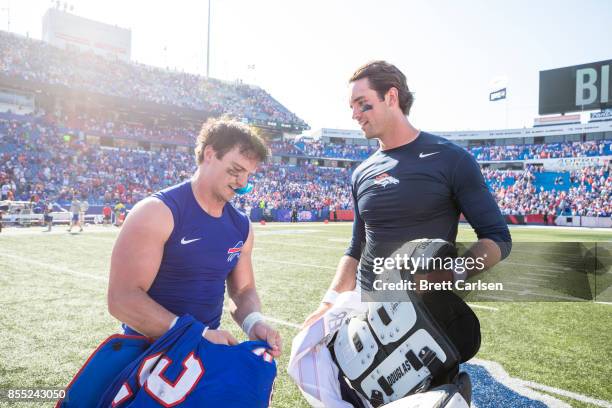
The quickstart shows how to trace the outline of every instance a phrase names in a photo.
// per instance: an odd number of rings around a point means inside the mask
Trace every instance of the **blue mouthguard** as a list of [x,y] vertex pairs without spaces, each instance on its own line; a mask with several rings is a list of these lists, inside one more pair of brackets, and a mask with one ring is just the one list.
[[239,195],[243,195],[248,193],[252,191],[254,186],[253,185],[252,183],[248,183],[247,185],[241,188],[234,189],[235,193]]

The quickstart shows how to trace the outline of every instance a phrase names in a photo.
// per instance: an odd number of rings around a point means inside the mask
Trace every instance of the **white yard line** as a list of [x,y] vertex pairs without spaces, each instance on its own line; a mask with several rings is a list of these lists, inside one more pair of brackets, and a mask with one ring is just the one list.
[[45,228],[38,226],[35,227],[27,228],[3,228],[2,233],[0,233],[0,238],[6,237],[7,238],[13,237],[34,236],[44,237],[51,235],[76,235],[107,234],[116,233],[120,230],[108,227],[104,229],[100,228],[87,228],[82,232],[79,233],[76,229],[70,233],[66,231],[66,226],[59,227],[55,227],[48,233]]
[[307,234],[314,234],[320,232],[324,232],[323,230],[315,229],[292,229],[286,228],[288,229],[282,229],[263,231],[259,231],[256,233],[257,237],[266,236],[295,236]]
[[521,380],[510,376],[500,364],[495,362],[473,358],[466,363],[476,365],[483,367],[495,380],[518,394],[533,400],[539,401],[549,407],[562,408],[571,408],[570,405],[552,396],[536,392],[530,388],[526,387]]
[[531,272],[527,272],[526,275],[532,276],[549,277],[557,277],[560,275],[555,274],[539,273]]
[[[265,318],[270,321],[280,325],[285,326],[296,329],[300,329],[301,325],[284,320],[275,318],[270,316],[266,315]],[[223,307],[224,312],[229,312],[229,308],[227,307]]]
[[530,381],[521,381],[525,386],[558,395],[576,400],[581,402],[586,403],[592,404],[601,407],[612,408],[612,403],[604,400],[597,399],[581,394],[545,385]]
[[[526,388],[532,388],[555,394],[583,402],[606,408],[612,408],[612,403],[603,400],[597,399],[581,394],[533,382],[510,377],[498,363],[477,359],[473,359],[469,362],[484,366],[497,379],[505,385],[511,384],[513,389],[517,392],[530,398],[551,404],[556,407],[566,407],[568,405],[554,398],[547,396],[527,391]],[[101,276],[75,271],[69,268],[50,264],[13,254],[2,252],[0,256],[6,258],[64,273],[78,277],[107,282],[107,278]],[[268,316],[266,318],[271,321],[278,324],[296,329],[302,327],[299,324]],[[498,309],[479,305],[469,304],[473,307],[496,310]],[[595,303],[612,304],[612,302],[597,302]],[[517,385],[523,387],[520,391],[516,389]],[[308,265],[315,267],[323,267],[319,265]]]
[[[479,294],[477,295],[478,299],[482,298],[485,299],[489,299],[495,301],[513,302],[513,299],[505,297],[495,295],[491,295]],[[477,305],[472,306],[475,307],[477,307]]]
[[283,320],[274,318],[269,316],[266,316],[266,319],[278,324],[298,329],[302,326],[301,325]]
[[315,268],[332,270],[336,270],[336,267],[325,266],[321,265],[305,263],[286,261],[277,260],[265,258],[254,258],[253,261],[267,262],[272,263],[284,264],[288,265],[301,266]]
[[467,303],[469,306],[473,308],[486,310],[493,311],[499,311],[499,309],[494,307],[487,306],[471,303]]
[[529,295],[538,296],[556,299],[568,301],[577,301],[575,302],[583,301],[583,299],[576,297],[565,296],[557,295],[552,295],[540,293],[529,290],[521,290],[523,291],[508,289],[504,289],[505,291],[510,292],[516,293],[520,296],[525,296]]
[[351,241],[346,239],[340,238],[328,238],[328,241],[332,242],[336,242],[341,243],[348,245],[350,242]]
[[608,228],[595,227],[573,226],[560,226],[530,225],[507,225],[511,229],[531,229],[554,230],[581,231],[585,231],[597,233],[601,233],[603,235],[608,235],[612,236],[612,229]]
[[[516,378],[510,377],[500,364],[495,362],[477,359],[471,359],[468,363],[484,366],[494,378],[516,392],[529,398],[543,402],[549,406],[560,407],[571,407],[569,405],[553,397],[543,394],[534,393],[531,389],[536,389],[568,398],[606,408],[612,408],[612,403],[607,401],[594,398],[581,394],[542,384],[536,382],[523,380]],[[273,322],[290,327],[298,329],[302,325],[266,316],[267,319]],[[475,307],[480,305],[471,305]],[[495,308],[490,308],[496,310]]]
[[498,381],[509,388],[522,395],[544,402],[546,405],[554,407],[569,407],[569,405],[553,397],[543,394],[536,393],[530,389],[536,389],[583,402],[606,408],[612,408],[612,403],[607,401],[594,398],[581,394],[541,384],[531,381],[524,380],[510,376],[500,364],[492,361],[477,359],[471,359],[468,363],[482,366]]
[[528,287],[533,288],[541,288],[539,285],[526,283],[522,282],[503,282],[503,285],[515,285],[522,288]]
[[344,227],[351,227],[353,222],[331,222],[327,224],[320,222],[304,222],[300,223],[278,222],[274,222],[266,223],[266,225],[262,225],[256,221],[252,223],[256,230],[264,230],[268,228],[323,228],[343,226]]
[[523,276],[518,276],[517,279],[524,280],[532,281],[537,282],[545,282],[543,283],[549,282],[549,280],[536,278],[525,277]]
[[[101,276],[75,271],[66,267],[58,266],[34,260],[17,255],[11,254],[5,253],[0,253],[0,256],[6,258],[41,267],[51,270],[83,278],[92,279],[107,282],[107,278]],[[301,325],[283,320],[274,318],[266,315],[267,319],[275,323],[294,328],[299,329]],[[226,307],[224,310],[228,310]]]
[[573,270],[574,269],[560,266],[552,266],[538,265],[525,263],[511,262],[507,261],[503,261],[499,264],[500,266],[507,265],[524,266],[528,267],[537,268],[540,270],[544,270],[553,272],[557,272],[558,270],[573,271]]
[[30,258],[24,257],[19,255],[11,254],[4,252],[0,252],[0,257],[2,257],[44,268],[63,273],[66,273],[74,276],[97,280],[105,282],[108,282],[108,278],[106,277],[73,270],[66,267],[58,266],[51,264],[39,261],[34,260]]
[[255,239],[255,245],[262,244],[273,244],[289,246],[308,248],[323,249],[321,248],[330,249],[345,250],[346,247],[326,245],[325,244],[321,245],[316,245],[297,243],[290,242],[284,241],[279,241],[263,239]]

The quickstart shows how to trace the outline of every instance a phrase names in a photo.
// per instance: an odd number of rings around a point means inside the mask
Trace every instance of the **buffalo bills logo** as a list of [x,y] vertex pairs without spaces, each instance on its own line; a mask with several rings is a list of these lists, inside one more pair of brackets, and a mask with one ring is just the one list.
[[387,185],[394,184],[399,184],[399,180],[393,177],[386,173],[382,173],[382,174],[377,175],[374,180],[375,180],[374,183],[383,187],[386,187]]
[[227,262],[231,262],[234,258],[238,258],[241,252],[241,250],[243,246],[243,241],[240,241],[236,243],[234,247],[228,249],[227,253],[228,255]]

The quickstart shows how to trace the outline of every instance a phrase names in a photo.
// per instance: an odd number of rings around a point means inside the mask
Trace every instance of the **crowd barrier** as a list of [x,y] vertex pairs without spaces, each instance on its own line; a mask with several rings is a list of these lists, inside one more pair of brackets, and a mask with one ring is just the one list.
[[[508,225],[551,225],[602,228],[612,228],[612,217],[594,217],[565,215],[557,216],[550,214],[546,218],[541,214],[533,214],[529,215],[505,215],[504,219]],[[332,221],[354,221],[354,210],[338,210],[332,213],[327,209],[307,210],[297,211],[297,222]],[[271,209],[251,208],[250,213],[250,221],[257,222],[263,220],[270,222],[292,222],[292,209]],[[42,224],[43,214],[4,214],[3,221],[4,225],[15,224]],[[91,205],[88,210],[84,220],[89,223],[103,223],[102,211],[103,206]],[[52,213],[54,223],[70,223],[71,213],[65,211]],[[465,217],[461,213],[460,222],[466,222]]]

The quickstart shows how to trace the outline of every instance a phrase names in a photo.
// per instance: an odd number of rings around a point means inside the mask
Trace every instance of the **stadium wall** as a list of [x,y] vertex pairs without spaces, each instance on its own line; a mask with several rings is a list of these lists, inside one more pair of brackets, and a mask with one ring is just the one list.
[[513,129],[488,130],[476,131],[465,131],[449,132],[445,131],[431,132],[435,134],[453,141],[470,140],[482,140],[495,139],[518,138],[543,137],[591,133],[598,132],[606,132],[606,138],[612,137],[612,121],[602,121],[582,124],[562,125]]
[[555,220],[555,225],[566,226],[584,227],[599,228],[612,228],[612,217],[597,217],[575,216],[558,216]]
[[569,171],[591,166],[603,166],[612,160],[612,156],[597,156],[589,157],[586,156],[582,157],[557,158],[547,159],[534,159],[524,160],[525,164],[542,164],[545,171],[559,171]]

